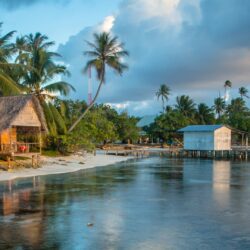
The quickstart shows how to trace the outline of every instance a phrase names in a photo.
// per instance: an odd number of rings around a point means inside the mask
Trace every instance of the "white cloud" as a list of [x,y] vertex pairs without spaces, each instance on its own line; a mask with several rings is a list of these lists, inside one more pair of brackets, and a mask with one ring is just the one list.
[[114,24],[115,18],[114,16],[107,16],[103,22],[103,23],[100,24],[97,29],[98,32],[107,32],[107,33],[111,31]]
[[129,71],[124,73],[123,77],[116,76],[112,72],[108,72],[106,84],[103,88],[99,100],[100,102],[121,103],[130,103],[126,108],[135,112],[147,111],[151,113],[153,107],[155,114],[161,107],[152,100],[159,85],[165,83],[169,85],[174,96],[178,94],[189,94],[197,101],[206,101],[210,104],[221,90],[225,80],[230,79],[233,83],[233,87],[246,86],[250,83],[250,63],[249,59],[250,55],[250,17],[248,12],[250,5],[250,1],[244,1],[240,6],[236,0],[183,0],[124,0],[115,18],[110,16],[102,24],[84,30],[74,37],[70,38],[67,44],[60,47],[59,52],[66,56],[72,69],[73,81],[80,88],[75,97],[86,98],[87,84],[83,85],[84,77],[80,74],[80,70],[86,61],[82,54],[86,47],[83,41],[92,39],[92,33],[101,27],[117,35],[125,44],[126,49],[131,53],[127,61],[130,67]]

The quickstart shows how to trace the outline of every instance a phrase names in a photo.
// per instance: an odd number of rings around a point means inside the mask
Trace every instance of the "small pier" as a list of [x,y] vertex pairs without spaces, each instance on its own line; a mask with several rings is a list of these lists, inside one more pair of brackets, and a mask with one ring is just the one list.
[[114,149],[104,150],[106,155],[127,156],[132,156],[140,158],[144,157],[153,156],[159,156],[171,158],[197,158],[210,159],[233,160],[246,160],[250,159],[250,147],[234,147],[230,150],[185,150],[179,147],[170,147],[168,148],[153,148],[131,149]]

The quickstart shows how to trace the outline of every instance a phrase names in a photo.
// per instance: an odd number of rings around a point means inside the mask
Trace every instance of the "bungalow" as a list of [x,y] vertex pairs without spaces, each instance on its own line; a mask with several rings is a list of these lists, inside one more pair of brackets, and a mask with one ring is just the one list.
[[42,109],[38,100],[35,96],[31,95],[21,95],[15,96],[0,97],[0,154],[19,153],[40,152],[41,148],[41,134],[48,131],[45,118]]
[[178,132],[184,133],[184,150],[196,150],[200,151],[205,150],[214,151],[231,150],[231,128],[228,127],[224,125],[191,125],[178,130]]

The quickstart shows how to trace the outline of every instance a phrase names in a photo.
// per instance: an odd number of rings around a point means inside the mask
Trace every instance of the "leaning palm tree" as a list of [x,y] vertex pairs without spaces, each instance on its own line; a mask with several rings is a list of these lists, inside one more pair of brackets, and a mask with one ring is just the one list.
[[162,102],[163,114],[165,110],[165,101],[168,101],[169,99],[170,92],[170,88],[165,84],[162,84],[159,89],[156,93],[156,95],[159,101],[160,97]]
[[226,108],[226,104],[224,99],[220,97],[219,97],[215,99],[214,102],[213,108],[218,116],[218,118],[220,118],[222,113],[224,112]]
[[105,82],[106,67],[110,68],[120,75],[129,67],[120,61],[123,56],[128,56],[128,52],[124,48],[124,44],[118,42],[118,37],[113,37],[108,33],[104,32],[100,34],[94,34],[94,42],[86,42],[92,49],[91,51],[86,51],[84,54],[92,58],[87,62],[84,71],[87,72],[91,68],[95,69],[97,73],[97,77],[99,81],[99,85],[96,93],[91,103],[83,113],[72,125],[69,130],[70,133],[92,107],[94,105],[99,94],[102,86]]
[[247,96],[248,92],[248,88],[247,90],[245,87],[240,87],[239,89],[239,93],[242,99],[244,97],[249,98],[248,94]]

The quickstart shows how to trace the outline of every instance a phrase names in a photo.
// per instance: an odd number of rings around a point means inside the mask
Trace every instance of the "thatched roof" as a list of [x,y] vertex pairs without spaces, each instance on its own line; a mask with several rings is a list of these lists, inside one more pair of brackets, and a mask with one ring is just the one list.
[[[38,99],[35,96],[31,95],[20,95],[16,96],[12,96],[0,97],[0,132],[10,127],[15,119],[30,100],[33,103],[35,110],[41,124],[41,128],[43,132],[48,132],[48,130],[45,117],[41,106]],[[27,121],[28,125],[29,121]]]

